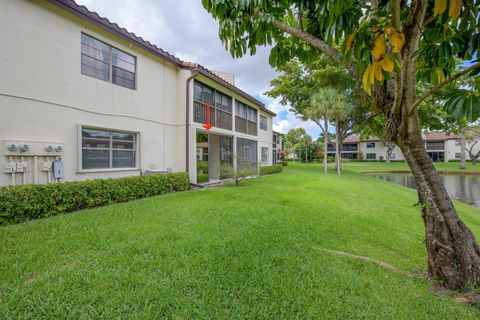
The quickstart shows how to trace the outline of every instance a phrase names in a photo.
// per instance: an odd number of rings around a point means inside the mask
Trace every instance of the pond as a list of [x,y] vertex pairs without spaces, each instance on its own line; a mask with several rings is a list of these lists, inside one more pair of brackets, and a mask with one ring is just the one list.
[[[451,198],[458,200],[476,207],[480,209],[480,175],[456,174],[451,175],[441,175],[447,191]],[[373,174],[368,174],[377,178],[392,182],[411,188],[416,189],[413,176],[410,174],[400,174],[378,173]]]

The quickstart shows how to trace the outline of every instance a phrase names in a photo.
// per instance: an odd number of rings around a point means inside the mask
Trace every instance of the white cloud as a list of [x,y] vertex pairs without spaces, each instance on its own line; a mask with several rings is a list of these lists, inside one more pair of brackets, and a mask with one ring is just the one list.
[[307,133],[311,135],[313,139],[317,138],[319,134],[319,130],[320,130],[318,125],[312,121],[303,121],[296,117],[295,113],[288,111],[286,119],[280,120],[274,120],[273,130],[283,133],[287,133],[291,129],[298,128],[300,127],[306,129]]

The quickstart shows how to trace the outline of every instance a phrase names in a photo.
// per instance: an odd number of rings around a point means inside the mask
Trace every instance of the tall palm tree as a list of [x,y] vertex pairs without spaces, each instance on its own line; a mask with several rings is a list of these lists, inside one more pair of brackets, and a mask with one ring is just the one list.
[[[334,119],[335,123],[336,134],[335,153],[336,151],[335,161],[337,172],[340,176],[341,172],[341,154],[340,147],[341,141],[340,127],[339,122],[346,115],[348,104],[348,99],[346,95],[334,88],[330,88],[322,88],[316,93],[312,95],[310,106],[305,110],[304,114],[305,120],[311,120],[317,123],[320,127],[324,134],[325,139],[324,146],[324,171],[327,175],[327,166],[328,134],[328,123],[329,119]],[[321,120],[323,120],[323,125],[321,121]]]

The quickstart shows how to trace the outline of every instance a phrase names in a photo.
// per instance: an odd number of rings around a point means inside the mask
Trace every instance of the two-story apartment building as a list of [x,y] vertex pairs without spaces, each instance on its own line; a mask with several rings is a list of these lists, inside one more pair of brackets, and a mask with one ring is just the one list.
[[4,164],[0,177],[0,185],[27,183],[43,183],[136,175],[151,171],[171,172],[188,171],[192,182],[197,182],[197,136],[205,133],[208,155],[202,157],[209,160],[209,180],[220,179],[218,165],[224,161],[234,162],[226,153],[241,154],[257,165],[272,163],[272,117],[276,115],[265,108],[264,104],[241,90],[233,83],[200,65],[183,61],[71,0],[18,0],[2,1],[0,13],[0,70],[0,162]]
[[[399,161],[404,161],[405,159],[399,147],[393,144],[384,141],[376,137],[369,137],[365,139],[361,139],[359,135],[353,135],[344,140],[342,147],[341,154],[342,158],[351,159],[359,159],[377,161],[386,160],[390,148],[390,160]],[[453,134],[447,134],[443,132],[431,132],[422,134],[426,150],[434,162],[444,162],[460,160],[461,154],[461,146],[459,138]],[[328,148],[329,155],[335,156],[334,150],[334,145],[330,144]],[[467,141],[467,147],[470,148],[473,144]],[[469,154],[467,153],[467,160],[470,160]],[[480,145],[475,148],[480,148]],[[473,150],[476,152],[479,150]]]

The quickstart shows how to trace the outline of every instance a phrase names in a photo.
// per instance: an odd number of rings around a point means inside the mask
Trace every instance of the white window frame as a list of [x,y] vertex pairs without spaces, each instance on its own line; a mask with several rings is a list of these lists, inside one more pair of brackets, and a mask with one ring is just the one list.
[[[260,123],[259,125],[260,129],[264,131],[268,131],[268,117],[265,116],[260,114]],[[264,127],[263,126],[264,123]],[[263,121],[264,119],[264,122]]]
[[[261,164],[268,164],[268,158],[269,148],[267,147],[261,147]],[[266,150],[265,154],[266,158],[264,161],[263,157],[264,155],[263,151]]]
[[[109,53],[109,78],[106,80],[102,79],[83,73],[82,68],[82,64],[80,61],[80,73],[85,76],[96,79],[102,81],[108,82],[123,88],[136,91],[138,87],[138,79],[137,75],[138,71],[138,60],[136,56],[132,54],[110,44],[96,37],[84,32],[81,32],[80,43],[80,56],[84,55],[82,54],[82,37],[83,35],[90,38],[94,40],[102,43],[110,48]],[[113,82],[113,70],[114,64],[113,66],[112,51],[114,49],[132,57],[134,60],[134,88],[132,88]]]
[[[141,161],[140,157],[141,139],[141,133],[138,131],[113,128],[103,127],[99,126],[82,124],[78,124],[77,127],[77,173],[105,172],[130,171],[140,171],[141,169],[140,165]],[[135,135],[135,167],[117,168],[103,168],[87,169],[83,169],[82,146],[82,130],[83,128],[88,129],[128,133]],[[112,161],[112,158],[109,159]]]

